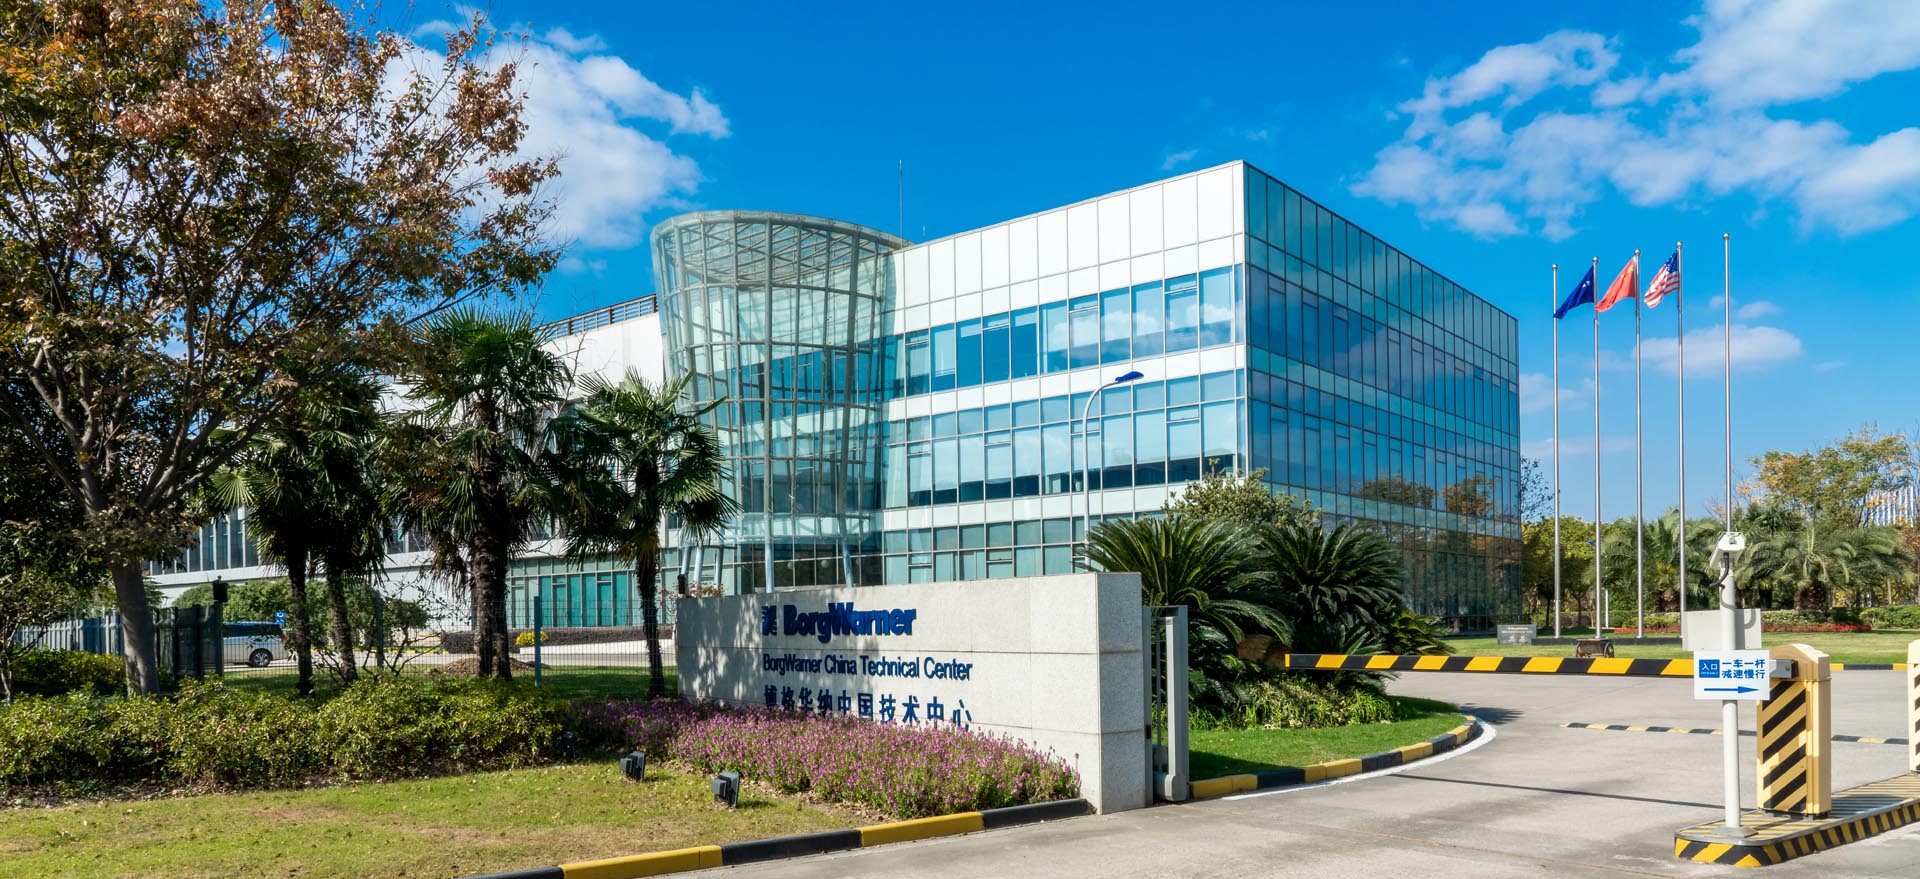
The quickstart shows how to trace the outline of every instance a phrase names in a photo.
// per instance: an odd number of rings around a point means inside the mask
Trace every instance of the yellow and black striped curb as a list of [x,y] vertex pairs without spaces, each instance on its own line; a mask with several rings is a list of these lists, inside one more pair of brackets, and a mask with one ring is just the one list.
[[849,829],[666,851],[472,876],[465,879],[634,879],[716,867],[729,866],[961,834],[1092,814],[1090,804],[1085,799],[1072,799],[894,822]]
[[1834,662],[1830,664],[1831,670],[1837,671],[1844,670],[1905,670],[1912,666],[1908,663],[1844,663]]
[[1338,778],[1400,766],[1453,750],[1477,738],[1481,731],[1481,720],[1467,715],[1468,722],[1440,735],[1419,743],[1363,757],[1324,762],[1302,767],[1292,767],[1193,781],[1190,786],[1191,798],[1202,799],[1249,791],[1271,789],[1318,783]]
[[[1634,725],[1587,723],[1562,723],[1559,727],[1569,729],[1701,735],[1723,735],[1723,730],[1716,728],[1681,728],[1652,725]],[[1831,737],[1831,741],[1883,745],[1907,745],[1909,740],[1903,738],[1870,737],[1836,734]],[[1742,737],[1753,737],[1756,733],[1752,730],[1739,730]]]
[[[1473,672],[1507,674],[1555,674],[1664,677],[1693,677],[1694,667],[1692,658],[1666,659],[1597,657],[1589,658],[1503,656],[1453,656],[1389,654],[1356,655],[1338,654],[1286,654],[1284,668],[1297,670]],[[1880,670],[1907,669],[1908,663],[1878,664],[1853,664],[1831,663],[1831,670]]]
[[1910,773],[1835,794],[1829,814],[1823,818],[1799,818],[1780,816],[1757,810],[1743,812],[1742,826],[1754,835],[1737,842],[1728,842],[1718,835],[1723,826],[1719,821],[1680,830],[1675,837],[1675,857],[1698,862],[1748,867],[1773,865],[1878,835],[1920,821],[1920,774]]

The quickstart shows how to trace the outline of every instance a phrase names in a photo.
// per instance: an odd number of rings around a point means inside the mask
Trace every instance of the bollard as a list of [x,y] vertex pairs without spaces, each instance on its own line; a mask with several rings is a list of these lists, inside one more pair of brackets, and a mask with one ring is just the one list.
[[1909,645],[1907,672],[1909,676],[1909,688],[1907,694],[1909,737],[1909,771],[1920,774],[1920,640],[1916,640]]
[[1769,700],[1757,704],[1757,806],[1771,813],[1799,817],[1824,817],[1832,807],[1831,722],[1831,665],[1828,655],[1800,643],[1773,647],[1770,658],[1791,660],[1795,665],[1792,678],[1772,680]]

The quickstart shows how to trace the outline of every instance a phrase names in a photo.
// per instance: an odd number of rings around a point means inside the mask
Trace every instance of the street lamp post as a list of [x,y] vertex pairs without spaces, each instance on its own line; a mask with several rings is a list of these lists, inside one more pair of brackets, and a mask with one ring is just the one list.
[[1090,533],[1091,519],[1092,487],[1090,478],[1091,466],[1091,456],[1088,442],[1089,432],[1087,428],[1087,420],[1091,405],[1103,391],[1115,386],[1143,378],[1144,374],[1136,370],[1129,370],[1093,391],[1085,402],[1079,419],[1083,457],[1083,494],[1084,498],[1083,525],[1080,543],[1082,547],[1081,555],[1084,560],[1086,541]]

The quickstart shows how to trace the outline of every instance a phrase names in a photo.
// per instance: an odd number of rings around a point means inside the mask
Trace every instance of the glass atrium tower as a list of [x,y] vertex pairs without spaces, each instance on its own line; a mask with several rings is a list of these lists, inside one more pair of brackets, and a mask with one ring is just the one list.
[[744,512],[723,534],[700,536],[699,559],[685,559],[705,571],[709,551],[739,590],[873,582],[857,573],[855,558],[867,559],[880,490],[886,375],[880,323],[892,284],[889,253],[907,245],[895,236],[835,220],[772,212],[710,211],[677,216],[657,226],[652,237],[669,379],[690,378],[690,397],[699,405],[715,404],[705,417],[723,438],[732,474],[731,493]]

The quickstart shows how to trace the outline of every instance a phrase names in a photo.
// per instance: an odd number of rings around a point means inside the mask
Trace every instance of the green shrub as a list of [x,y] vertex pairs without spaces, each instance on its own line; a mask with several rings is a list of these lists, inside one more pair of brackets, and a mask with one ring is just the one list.
[[544,762],[555,756],[562,735],[573,726],[570,704],[530,686],[486,679],[429,679],[414,677],[364,679],[321,707],[318,714],[320,739],[331,749],[331,770],[351,778],[386,778],[449,771],[514,767]]
[[1372,688],[1355,686],[1342,687],[1295,677],[1276,677],[1247,686],[1222,712],[1196,717],[1196,726],[1227,728],[1323,728],[1390,721],[1396,718],[1396,708],[1389,698]]
[[1645,615],[1645,625],[1649,628],[1677,628],[1679,624],[1679,613],[1654,612]]
[[292,786],[333,775],[359,779],[406,777],[439,772],[524,766],[553,760],[575,722],[571,704],[525,684],[483,680],[431,680],[420,677],[367,677],[324,704],[210,683],[185,682],[177,695],[166,697],[105,697],[85,691],[55,697],[25,696],[0,709],[0,786],[150,782],[246,787]]
[[173,731],[168,769],[171,777],[185,781],[234,786],[290,786],[324,772],[328,767],[327,752],[316,736],[316,709],[308,702],[257,691],[228,688],[224,684],[187,682],[171,702]]
[[125,684],[124,660],[118,656],[94,654],[72,650],[30,649],[15,657],[12,666],[13,684],[16,692],[51,695],[79,690],[107,694],[123,691]]
[[1861,621],[1877,629],[1920,630],[1920,605],[1896,605],[1868,608],[1860,612]]

